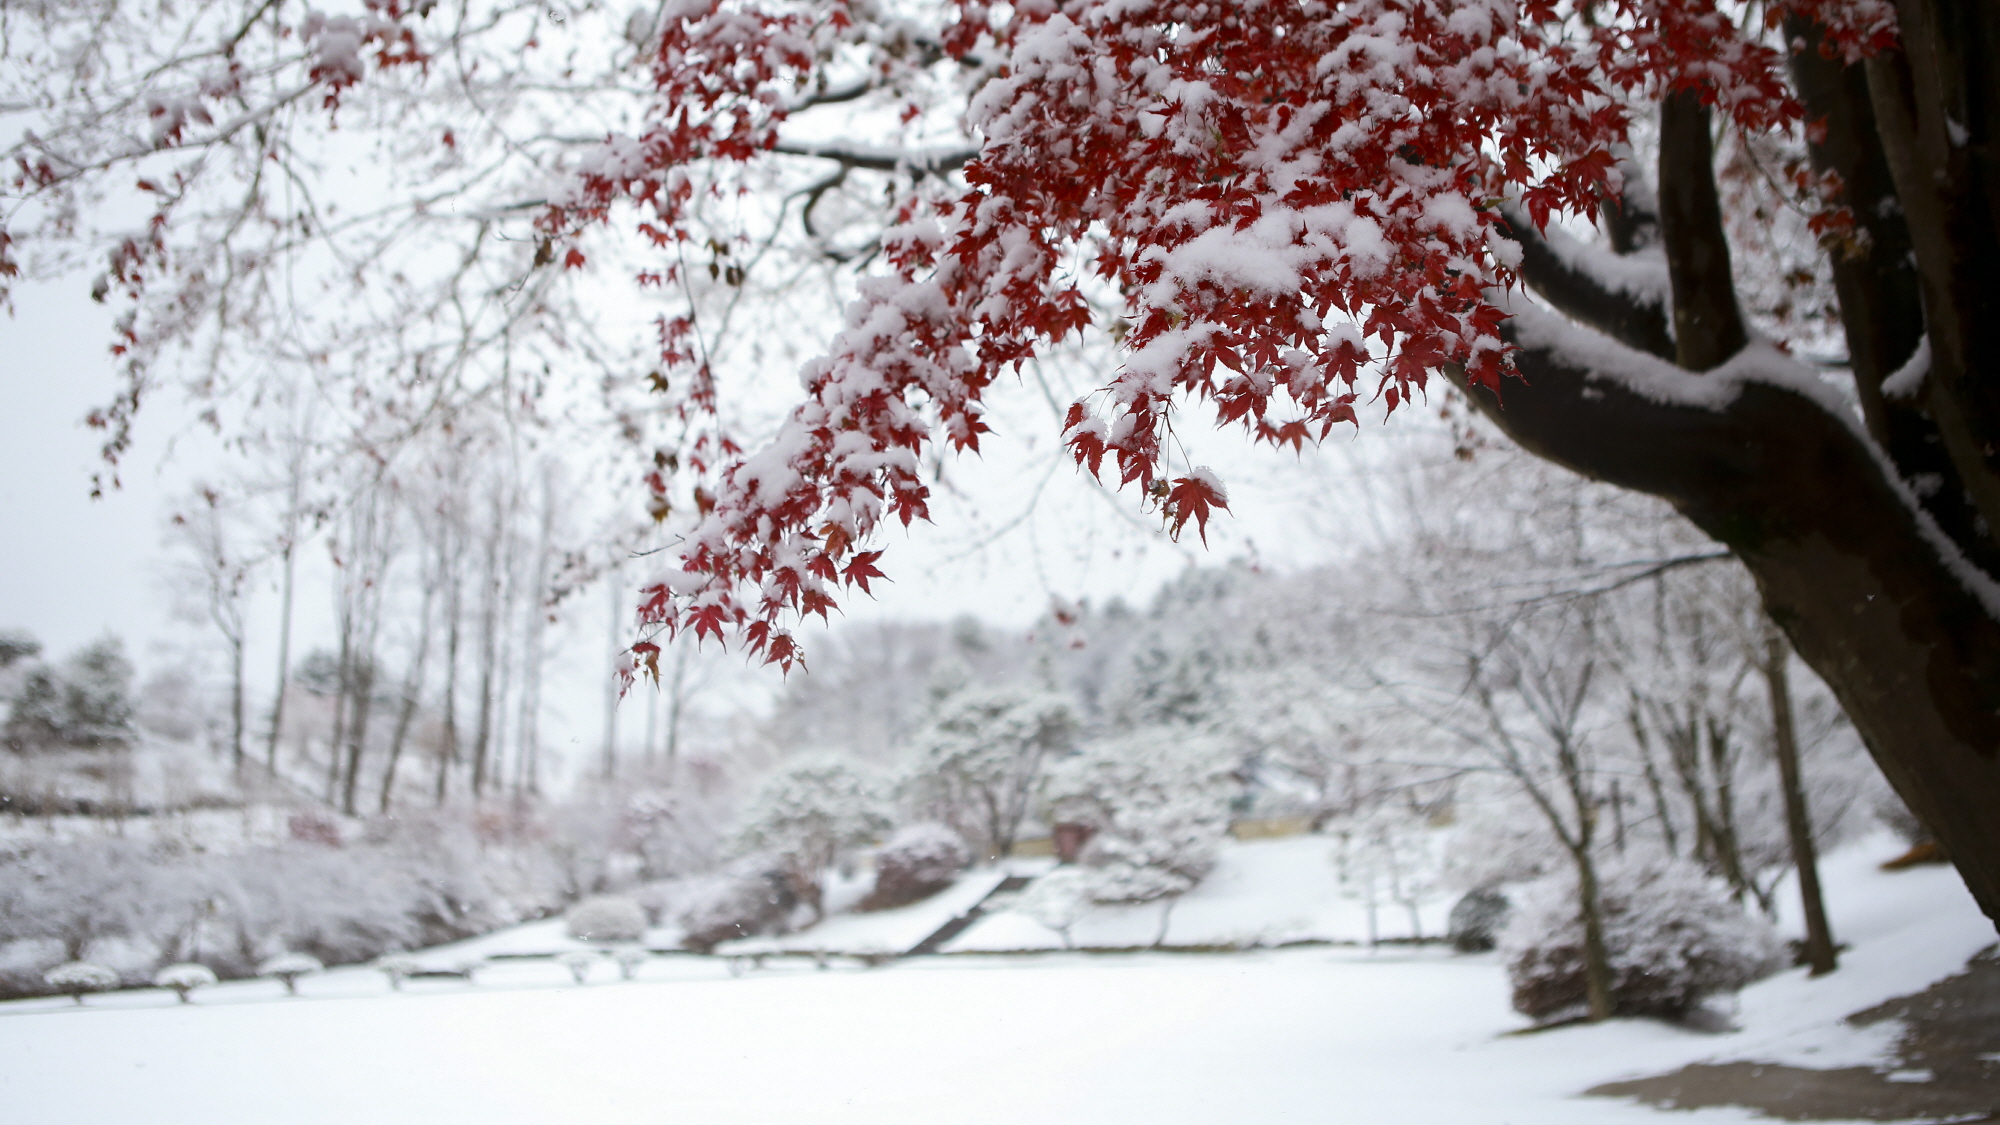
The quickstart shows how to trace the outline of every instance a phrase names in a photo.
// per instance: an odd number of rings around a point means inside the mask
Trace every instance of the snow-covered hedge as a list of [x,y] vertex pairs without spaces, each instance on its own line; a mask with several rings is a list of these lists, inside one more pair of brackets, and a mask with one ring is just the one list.
[[605,895],[587,898],[572,906],[565,916],[567,932],[574,939],[597,942],[626,942],[640,940],[648,926],[646,912],[638,902],[626,897]]
[[[1706,997],[1735,991],[1781,966],[1782,945],[1769,925],[1729,899],[1724,890],[1691,863],[1659,857],[1609,858],[1599,861],[1600,905],[1612,973],[1612,992],[1615,1014],[1677,1017],[1690,1011]],[[1573,873],[1535,883],[1522,891],[1499,944],[1509,970],[1515,1009],[1539,1021],[1558,1019],[1587,1009],[1583,929]]]
[[1496,887],[1486,887],[1469,891],[1454,904],[1448,918],[1448,933],[1454,948],[1461,953],[1487,952],[1496,948],[1499,936],[1509,917],[1511,905],[1505,894]]
[[114,989],[120,982],[118,974],[110,968],[90,962],[72,961],[55,967],[45,972],[43,978],[50,988],[72,996],[80,1005],[86,993]]
[[775,874],[722,874],[705,881],[688,892],[680,918],[685,933],[683,944],[689,949],[705,953],[722,941],[784,929],[798,901],[783,877]]
[[916,902],[950,885],[971,860],[970,850],[963,839],[950,828],[938,823],[918,823],[899,829],[883,846],[876,855],[874,888],[861,905],[864,910],[885,909]]
[[184,962],[164,967],[154,975],[154,984],[160,987],[172,989],[182,1003],[190,1003],[190,993],[197,989],[217,984],[217,975],[209,968],[201,963]]

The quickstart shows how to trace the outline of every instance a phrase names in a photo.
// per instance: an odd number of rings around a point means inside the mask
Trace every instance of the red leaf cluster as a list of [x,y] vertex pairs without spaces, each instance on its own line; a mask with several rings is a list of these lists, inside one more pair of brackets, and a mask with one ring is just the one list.
[[[1200,398],[1255,440],[1296,449],[1356,420],[1364,396],[1394,411],[1446,364],[1495,389],[1511,370],[1489,291],[1514,284],[1508,249],[1492,236],[1499,201],[1518,198],[1538,225],[1554,214],[1589,214],[1615,186],[1633,104],[1690,88],[1743,129],[1792,128],[1801,113],[1769,34],[1711,0],[1343,0],[1141,0],[1014,3],[1003,20],[983,3],[958,0],[942,51],[991,67],[966,112],[982,147],[954,192],[906,199],[880,243],[889,274],[866,279],[829,354],[806,369],[808,396],[769,448],[743,458],[718,436],[692,460],[712,482],[677,568],[649,589],[643,616],[674,631],[741,636],[752,651],[788,667],[798,650],[782,623],[833,609],[836,589],[880,578],[876,551],[857,551],[885,519],[906,523],[927,513],[919,456],[934,441],[976,450],[982,432],[981,397],[994,379],[1092,322],[1084,285],[1123,295],[1123,366],[1099,392],[1069,409],[1063,433],[1075,461],[1095,475],[1108,463],[1156,502],[1174,533],[1227,504],[1219,483],[1201,469],[1165,479],[1162,439],[1177,404]],[[663,248],[687,241],[697,163],[757,160],[774,145],[792,95],[823,80],[817,69],[855,17],[845,5],[716,0],[687,7],[661,37],[653,74],[661,108],[639,136],[610,139],[543,220],[549,238],[565,239],[628,204],[642,211],[641,233]],[[1841,51],[1863,53],[1894,41],[1893,11],[1880,0],[1797,0],[1766,6],[1771,28],[1792,11],[1828,24]],[[662,363],[696,378],[695,411],[713,407],[684,319],[661,324]]]

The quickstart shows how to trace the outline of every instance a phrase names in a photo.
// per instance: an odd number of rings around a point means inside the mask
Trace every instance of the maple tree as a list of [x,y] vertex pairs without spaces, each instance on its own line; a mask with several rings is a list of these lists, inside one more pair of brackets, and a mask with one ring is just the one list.
[[[2000,916],[2000,552],[2000,403],[1992,402],[1996,241],[1987,132],[2000,94],[1981,62],[2000,46],[2000,15],[1967,0],[1808,0],[1743,6],[1699,0],[1283,0],[884,4],[834,0],[676,0],[623,15],[597,5],[460,7],[369,0],[361,17],[329,17],[270,2],[198,16],[201,46],[148,70],[144,35],[71,46],[46,10],[55,68],[96,101],[24,100],[67,127],[26,135],[0,227],[0,276],[21,272],[23,247],[58,245],[107,178],[140,171],[143,227],[113,239],[101,290],[126,300],[127,394],[99,417],[117,454],[158,350],[210,316],[218,339],[261,321],[225,299],[302,246],[373,231],[341,272],[428,250],[427,286],[380,315],[402,346],[385,373],[353,379],[382,420],[413,426],[453,396],[518,393],[505,379],[532,327],[566,341],[554,363],[618,366],[578,341],[594,323],[556,281],[620,259],[612,234],[637,234],[637,283],[681,299],[658,323],[654,386],[682,428],[644,476],[656,515],[695,508],[679,559],[647,587],[642,619],[668,632],[733,638],[780,665],[800,659],[792,626],[883,575],[877,529],[926,517],[925,451],[978,449],[992,385],[1077,334],[1108,332],[1120,345],[1118,370],[1067,414],[1063,438],[1081,466],[1141,490],[1177,532],[1229,503],[1214,473],[1172,463],[1172,425],[1193,399],[1257,441],[1295,449],[1425,394],[1441,372],[1527,448],[1596,477],[1663,496],[1747,563],[1773,616],[1845,705],[1894,785],[1937,833],[1989,914]],[[1754,333],[1739,299],[1714,167],[1715,131],[1802,139],[1810,157],[1783,171],[1827,251],[1858,404]],[[702,291],[744,286],[794,208],[806,247],[861,268],[842,330],[803,374],[807,395],[770,440],[748,450],[717,414],[716,333],[698,311]],[[338,148],[337,126],[398,136],[419,192],[353,219],[280,214],[263,187],[267,173],[309,188],[308,140]],[[815,208],[862,172],[878,174],[880,210],[847,221],[838,246]],[[509,232],[507,252],[438,254],[441,203],[463,198],[477,239]],[[793,127],[831,112],[886,143],[803,140]],[[381,338],[350,328],[287,347],[311,363]],[[222,186],[247,184],[255,206],[200,208]],[[150,78],[105,95],[96,75],[123,65]],[[536,122],[520,137],[499,126],[502,99]],[[566,113],[604,127],[594,139],[565,134]],[[1605,241],[1585,245],[1561,231],[1595,220]],[[760,215],[740,202],[762,189],[783,197]],[[540,185],[496,200],[484,184]],[[1657,150],[1656,178],[1634,153]]]

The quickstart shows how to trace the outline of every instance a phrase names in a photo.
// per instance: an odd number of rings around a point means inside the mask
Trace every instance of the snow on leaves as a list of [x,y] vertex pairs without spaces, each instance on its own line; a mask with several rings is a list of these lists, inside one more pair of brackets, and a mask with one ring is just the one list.
[[399,0],[365,0],[366,13],[361,16],[330,16],[318,11],[309,13],[300,28],[300,35],[310,50],[308,78],[326,89],[324,104],[329,110],[338,108],[344,91],[364,80],[367,73],[364,51],[373,47],[375,64],[383,69],[404,65],[426,66],[430,57],[419,47],[415,30],[404,21],[411,15],[428,12],[430,4],[421,2],[414,13]]
[[[1078,0],[1016,4],[1004,12],[958,0],[936,45],[974,74],[964,121],[981,143],[956,188],[921,180],[903,195],[880,244],[888,275],[867,278],[828,354],[804,371],[808,399],[760,453],[719,459],[676,582],[651,586],[641,617],[672,632],[741,636],[752,652],[789,667],[799,652],[783,623],[834,609],[836,589],[880,576],[875,553],[855,551],[886,520],[907,523],[928,512],[918,458],[933,441],[977,450],[987,385],[1092,321],[1086,290],[1122,297],[1124,363],[1102,390],[1069,411],[1064,438],[1080,466],[1140,486],[1177,532],[1227,505],[1220,483],[1202,469],[1173,477],[1162,444],[1177,403],[1203,399],[1257,441],[1296,448],[1355,423],[1364,397],[1396,410],[1448,364],[1489,388],[1510,374],[1499,310],[1485,295],[1516,280],[1490,238],[1500,202],[1517,199],[1538,225],[1557,213],[1587,213],[1618,184],[1614,161],[1638,102],[1690,87],[1745,130],[1793,127],[1800,115],[1767,28],[1744,25],[1712,0],[1627,0],[1578,6],[1553,0],[1237,0]],[[660,105],[645,133],[607,141],[543,224],[562,240],[628,202],[643,211],[640,232],[664,248],[691,239],[685,213],[697,161],[748,161],[770,150],[798,92],[826,86],[821,63],[866,20],[845,4],[682,3],[661,32],[654,75]],[[1770,28],[1792,10],[1834,25],[1844,50],[1880,48],[1894,25],[1878,0],[1772,5]],[[709,377],[682,329],[662,331],[664,362]]]

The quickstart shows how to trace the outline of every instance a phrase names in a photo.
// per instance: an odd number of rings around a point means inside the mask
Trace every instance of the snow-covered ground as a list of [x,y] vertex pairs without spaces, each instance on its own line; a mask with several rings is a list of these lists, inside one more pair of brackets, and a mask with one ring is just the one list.
[[[1827,860],[1830,903],[1840,938],[1854,946],[1837,974],[1816,982],[1790,971],[1745,991],[1736,1009],[1743,1031],[1711,1036],[1638,1020],[1519,1036],[1498,961],[1423,950],[1314,947],[1220,955],[1053,955],[922,958],[872,970],[787,963],[732,979],[722,958],[655,957],[627,984],[608,961],[580,988],[552,961],[500,961],[474,984],[416,979],[395,994],[369,969],[342,970],[303,980],[296,1000],[269,981],[219,985],[183,1007],[162,991],[0,1004],[0,1080],[8,1120],[73,1122],[543,1124],[551,1121],[757,1123],[1237,1123],[1354,1121],[1449,1125],[1647,1122],[1659,1114],[1633,1104],[1576,1097],[1586,1086],[1708,1059],[1755,1058],[1823,1065],[1872,1061],[1884,1038],[1833,1026],[1838,1016],[1949,973],[1994,936],[1950,870],[1934,868],[1885,875],[1872,867],[1886,853],[1881,841]],[[1752,1121],[1749,1111],[1703,1110],[1693,1122]]]
[[[1194,890],[1172,902],[1094,908],[1071,928],[1072,943],[1079,948],[1130,948],[1162,944],[1172,946],[1269,946],[1308,940],[1363,942],[1369,937],[1368,906],[1339,881],[1330,838],[1309,835],[1290,838],[1223,843],[1214,870]],[[1060,934],[1024,914],[1003,908],[992,910],[944,947],[945,952],[1019,951],[1063,948]],[[1385,901],[1377,904],[1375,937],[1383,940],[1444,934],[1450,900],[1439,891],[1418,906],[1419,934],[1405,905]]]

